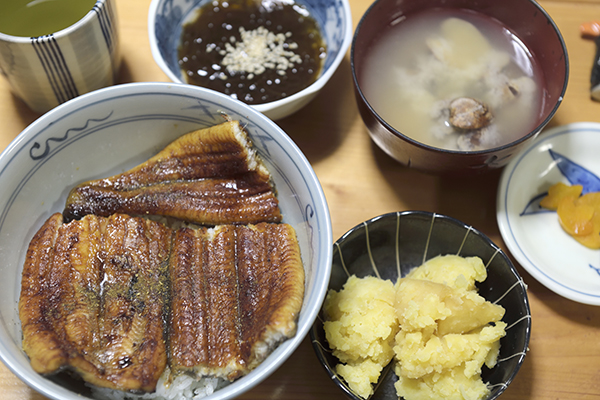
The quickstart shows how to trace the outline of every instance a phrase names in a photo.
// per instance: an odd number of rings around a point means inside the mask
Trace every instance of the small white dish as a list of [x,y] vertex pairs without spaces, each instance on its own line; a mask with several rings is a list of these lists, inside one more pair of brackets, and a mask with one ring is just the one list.
[[503,172],[499,186],[497,201],[497,220],[501,234],[508,248],[517,261],[538,281],[559,295],[577,302],[593,305],[600,305],[600,250],[592,250],[579,243],[561,228],[556,212],[543,209],[538,205],[550,186],[558,182],[584,185],[584,191],[600,191],[600,159],[597,154],[600,147],[600,123],[581,122],[553,128],[543,132],[540,137],[510,162]]

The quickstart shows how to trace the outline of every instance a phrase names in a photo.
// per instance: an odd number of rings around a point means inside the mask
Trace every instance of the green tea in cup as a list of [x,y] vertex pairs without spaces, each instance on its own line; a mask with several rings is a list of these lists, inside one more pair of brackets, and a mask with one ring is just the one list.
[[74,24],[86,15],[92,8],[97,0],[7,0],[0,2],[0,32],[13,36],[26,37],[34,37],[46,35],[62,30]]

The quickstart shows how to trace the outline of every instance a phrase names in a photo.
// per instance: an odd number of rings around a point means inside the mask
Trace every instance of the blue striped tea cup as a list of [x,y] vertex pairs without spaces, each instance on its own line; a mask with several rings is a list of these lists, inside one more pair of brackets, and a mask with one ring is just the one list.
[[14,94],[20,98],[34,111],[43,113],[62,103],[80,95],[115,83],[120,63],[120,57],[115,0],[97,0],[91,10],[82,18],[69,27],[47,35],[35,37],[17,37],[0,32],[0,72],[8,82]]

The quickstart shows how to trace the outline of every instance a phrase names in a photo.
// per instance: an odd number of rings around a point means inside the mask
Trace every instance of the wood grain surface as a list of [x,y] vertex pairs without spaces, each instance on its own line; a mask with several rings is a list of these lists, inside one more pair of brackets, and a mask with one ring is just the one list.
[[[468,179],[442,178],[407,169],[389,158],[372,143],[360,118],[354,99],[348,54],[338,70],[316,99],[298,113],[277,122],[293,139],[309,159],[324,189],[331,212],[334,240],[362,221],[386,212],[419,209],[445,214],[463,221],[482,231],[501,247],[507,251],[496,222],[496,197],[499,173]],[[600,307],[584,305],[563,298],[541,285],[515,262],[528,287],[533,326],[529,352],[517,377],[502,396],[502,400],[531,399],[600,399]],[[570,78],[564,101],[549,126],[553,126],[582,121],[600,122],[600,102],[591,101],[589,93],[590,73],[596,48],[593,42],[581,38],[579,28],[580,23],[600,18],[600,0],[539,1],[559,26],[567,45],[570,62]],[[240,398],[245,399],[345,399],[343,395],[325,373],[306,338],[294,354],[272,375]],[[152,60],[146,24],[150,0],[117,0],[123,58],[120,82],[168,81],[167,77]],[[0,77],[0,149],[4,149],[29,124],[39,117],[10,92],[6,81]],[[46,398],[31,390],[0,362],[0,398],[8,400],[41,400]],[[350,0],[355,27],[371,0]]]

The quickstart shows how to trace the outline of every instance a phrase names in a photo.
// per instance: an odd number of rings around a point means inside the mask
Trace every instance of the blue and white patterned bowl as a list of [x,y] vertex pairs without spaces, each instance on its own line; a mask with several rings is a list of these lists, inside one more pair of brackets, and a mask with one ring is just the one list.
[[[406,275],[410,270],[439,255],[454,254],[464,257],[479,256],[487,269],[487,279],[477,285],[479,294],[489,301],[503,306],[506,311],[503,321],[507,323],[507,335],[500,340],[500,352],[497,365],[492,369],[482,368],[482,380],[490,385],[491,393],[485,400],[495,399],[502,394],[514,378],[523,363],[529,343],[531,326],[531,316],[525,284],[505,253],[481,232],[451,217],[423,211],[406,211],[381,215],[355,226],[334,243],[333,263],[329,289],[339,291],[351,274],[359,277],[376,276],[396,282],[398,278]],[[324,318],[321,311],[310,332],[313,348],[327,373],[349,398],[356,400],[364,400],[350,389],[342,377],[334,371],[338,361],[329,348],[323,327]],[[391,363],[384,370],[370,399],[397,399],[394,384],[397,380]]]
[[241,121],[273,177],[285,222],[290,223],[296,229],[306,273],[305,299],[299,318],[297,335],[281,345],[259,366],[249,374],[206,398],[212,400],[236,397],[260,382],[280,366],[299,345],[312,325],[325,296],[330,275],[332,252],[332,235],[329,211],[320,183],[306,158],[289,137],[275,124],[263,115],[244,104],[216,92],[188,85],[160,83],[135,83],[106,88],[76,98],[48,112],[23,131],[0,156],[0,277],[0,357],[10,370],[32,387],[50,399],[81,400],[92,395],[75,382],[49,379],[35,373],[21,347],[21,331],[17,308],[22,268],[27,247],[33,235],[52,213],[62,211],[69,189],[80,182],[116,174],[141,163],[184,133],[223,122],[222,113]]
[[[352,39],[352,20],[350,6],[348,0],[297,0],[298,4],[306,6],[319,26],[327,46],[327,54],[320,77],[310,86],[286,98],[263,104],[251,106],[274,120],[286,117],[299,110],[311,101],[326,84],[339,66],[349,47]],[[183,24],[197,8],[210,0],[152,0],[149,10],[148,25],[150,44],[152,53],[155,60],[164,73],[174,82],[185,83],[178,62],[177,53]]]

